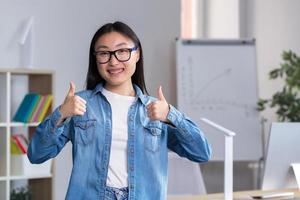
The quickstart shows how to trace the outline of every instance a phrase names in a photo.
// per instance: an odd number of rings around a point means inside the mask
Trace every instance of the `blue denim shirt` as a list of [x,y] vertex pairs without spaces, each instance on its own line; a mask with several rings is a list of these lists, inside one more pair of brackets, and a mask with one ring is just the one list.
[[[85,90],[75,94],[86,100],[87,110],[83,116],[74,116],[66,120],[63,124],[56,126],[57,122],[61,116],[58,108],[39,125],[29,145],[28,154],[29,160],[33,163],[41,163],[56,156],[60,152],[67,142],[72,141],[72,148],[73,166],[66,198],[72,200],[103,200],[104,196],[109,163],[112,128],[112,111],[109,103],[102,93],[103,84],[98,84],[94,90]],[[175,108],[171,106],[167,117],[172,124],[167,124],[160,121],[153,121],[148,118],[146,107],[149,103],[157,99],[144,95],[138,86],[134,85],[137,97],[137,101],[131,106],[128,112],[128,176],[129,200],[162,200],[166,199],[167,182],[168,148],[179,155],[195,162],[204,162],[210,159],[211,153],[211,149],[204,135],[198,127],[189,119]]]

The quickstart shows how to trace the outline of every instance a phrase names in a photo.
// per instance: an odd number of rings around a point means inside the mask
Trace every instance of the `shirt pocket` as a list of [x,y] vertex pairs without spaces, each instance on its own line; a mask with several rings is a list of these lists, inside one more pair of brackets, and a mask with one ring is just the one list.
[[159,151],[161,138],[162,130],[162,126],[161,122],[157,121],[149,121],[144,127],[144,143],[146,150],[150,151],[151,152],[155,152]]
[[95,138],[95,134],[96,120],[92,119],[88,120],[83,120],[77,121],[74,123],[75,129],[75,142],[79,144],[87,145],[92,142]]

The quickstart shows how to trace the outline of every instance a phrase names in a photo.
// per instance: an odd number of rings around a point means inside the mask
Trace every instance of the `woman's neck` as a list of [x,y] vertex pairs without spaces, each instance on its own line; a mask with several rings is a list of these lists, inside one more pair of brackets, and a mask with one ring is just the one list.
[[120,95],[127,96],[135,96],[135,91],[132,84],[126,84],[115,86],[116,85],[111,85],[107,83],[106,83],[104,87],[106,90],[116,93]]

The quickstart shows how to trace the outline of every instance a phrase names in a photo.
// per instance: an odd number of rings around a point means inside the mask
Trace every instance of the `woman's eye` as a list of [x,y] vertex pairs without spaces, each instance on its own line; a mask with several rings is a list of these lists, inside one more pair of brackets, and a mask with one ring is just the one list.
[[108,56],[110,54],[107,52],[99,52],[98,55],[101,56]]
[[127,53],[129,51],[126,49],[122,49],[118,50],[118,53]]

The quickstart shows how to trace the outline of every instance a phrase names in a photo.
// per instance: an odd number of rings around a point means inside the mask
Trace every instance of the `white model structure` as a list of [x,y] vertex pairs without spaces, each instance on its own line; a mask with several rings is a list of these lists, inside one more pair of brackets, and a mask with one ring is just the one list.
[[33,27],[34,19],[32,15],[26,22],[20,38],[19,43],[20,44],[22,48],[21,63],[21,67],[33,68]]
[[232,200],[233,198],[233,136],[237,135],[232,131],[225,128],[205,118],[201,118],[201,121],[207,124],[223,133],[225,136],[225,150],[224,169],[224,199],[227,200]]

